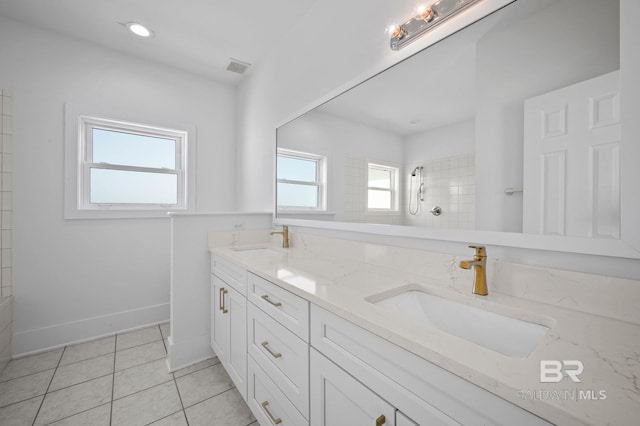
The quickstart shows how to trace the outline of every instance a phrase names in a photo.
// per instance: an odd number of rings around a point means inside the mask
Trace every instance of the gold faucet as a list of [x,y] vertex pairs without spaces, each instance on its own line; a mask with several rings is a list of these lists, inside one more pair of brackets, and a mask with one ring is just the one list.
[[469,247],[475,249],[475,255],[473,260],[461,260],[459,266],[464,269],[470,269],[473,265],[474,269],[474,280],[472,292],[474,294],[486,296],[488,293],[486,275],[486,248],[483,246],[470,245]]
[[283,242],[282,247],[285,248],[289,248],[289,234],[288,227],[287,225],[283,225],[283,231],[274,231],[270,233],[270,235],[279,234],[283,235]]

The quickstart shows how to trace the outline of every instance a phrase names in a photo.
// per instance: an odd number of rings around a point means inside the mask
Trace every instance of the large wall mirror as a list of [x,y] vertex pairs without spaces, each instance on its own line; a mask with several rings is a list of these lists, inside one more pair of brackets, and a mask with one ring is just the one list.
[[518,0],[343,93],[277,129],[277,217],[281,219],[304,219],[397,225],[413,227],[504,232],[609,239],[621,239],[620,164],[620,8],[618,0]]

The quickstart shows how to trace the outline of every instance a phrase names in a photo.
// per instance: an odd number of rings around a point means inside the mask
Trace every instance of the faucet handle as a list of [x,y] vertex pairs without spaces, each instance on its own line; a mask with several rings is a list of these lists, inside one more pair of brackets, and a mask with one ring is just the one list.
[[471,248],[475,250],[475,256],[478,257],[483,258],[481,257],[486,257],[486,248],[485,246],[477,245],[469,245],[469,248]]

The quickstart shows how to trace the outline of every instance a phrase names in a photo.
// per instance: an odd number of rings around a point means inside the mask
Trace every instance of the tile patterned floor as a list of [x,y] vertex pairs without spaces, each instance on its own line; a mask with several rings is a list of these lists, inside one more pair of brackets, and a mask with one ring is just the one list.
[[166,426],[210,426],[214,425],[237,426],[258,426],[258,424],[216,357],[172,373],[168,373],[165,361],[166,351],[164,340],[168,334],[168,323],[133,332],[122,334],[11,361],[0,375],[0,425],[13,426],[30,426],[51,425],[62,426],[143,425]]

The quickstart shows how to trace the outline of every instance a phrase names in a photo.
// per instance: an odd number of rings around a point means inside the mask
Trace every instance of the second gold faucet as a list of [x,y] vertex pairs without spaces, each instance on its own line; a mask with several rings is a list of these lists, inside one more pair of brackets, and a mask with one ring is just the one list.
[[279,234],[283,235],[283,242],[282,247],[285,248],[289,248],[289,234],[288,227],[287,225],[283,225],[283,230],[281,231],[274,231],[270,233],[270,235]]
[[474,268],[474,280],[472,292],[474,294],[486,296],[488,293],[486,274],[486,248],[483,246],[470,245],[469,247],[475,249],[475,255],[473,260],[464,260],[460,261],[459,266],[464,269]]

